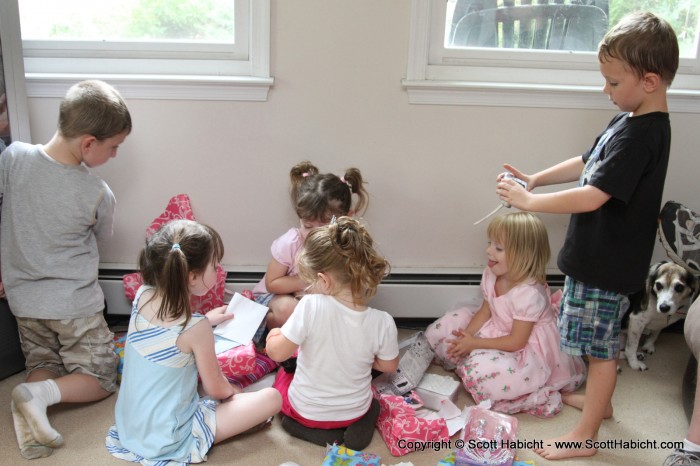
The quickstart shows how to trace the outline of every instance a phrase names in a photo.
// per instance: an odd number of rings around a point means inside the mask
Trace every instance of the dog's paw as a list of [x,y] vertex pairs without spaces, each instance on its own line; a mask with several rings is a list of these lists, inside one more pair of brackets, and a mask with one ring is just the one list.
[[643,371],[647,370],[647,366],[642,362],[628,359],[628,363],[630,367],[634,370]]
[[643,345],[642,349],[645,353],[650,355],[655,353],[655,345],[653,344],[649,344],[651,345],[644,344],[646,345]]
[[639,351],[636,355],[637,360],[640,361],[644,361],[646,357],[647,353]]
[[617,374],[621,374],[622,372],[622,368],[618,363],[616,370],[617,370]]

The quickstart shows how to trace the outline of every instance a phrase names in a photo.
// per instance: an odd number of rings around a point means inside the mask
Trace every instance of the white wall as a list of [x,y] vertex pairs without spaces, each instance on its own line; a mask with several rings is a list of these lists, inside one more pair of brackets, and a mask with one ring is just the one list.
[[[346,166],[358,166],[367,180],[371,203],[365,217],[376,240],[395,268],[433,268],[443,271],[479,271],[484,267],[486,223],[473,227],[472,223],[497,206],[494,181],[504,161],[512,163],[525,171],[535,171],[584,151],[617,110],[611,103],[609,111],[458,106],[410,106],[400,82],[406,71],[410,2],[363,0],[332,2],[326,0],[272,1],[272,74],[276,80],[267,102],[237,102],[128,100],[135,126],[117,158],[98,170],[117,195],[118,207],[114,238],[101,249],[103,263],[134,264],[147,224],[162,211],[172,194],[189,193],[197,219],[213,225],[224,237],[227,252],[223,263],[230,270],[252,266],[263,269],[268,262],[270,242],[296,222],[288,196],[288,172],[293,164],[308,158],[322,170],[340,174]],[[700,210],[696,187],[700,165],[696,152],[700,114],[672,114],[673,144],[665,196]],[[29,98],[30,122],[33,142],[47,142],[55,128],[58,99]],[[562,242],[569,216],[542,215],[549,229],[554,258]],[[657,256],[664,256],[657,244]]]

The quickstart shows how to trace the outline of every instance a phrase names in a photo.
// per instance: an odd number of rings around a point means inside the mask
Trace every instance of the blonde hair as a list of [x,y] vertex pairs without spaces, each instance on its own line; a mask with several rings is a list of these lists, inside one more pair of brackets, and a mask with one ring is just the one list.
[[389,272],[390,268],[388,261],[379,254],[374,247],[373,240],[363,225],[357,220],[350,217],[339,217],[337,221],[326,226],[313,229],[308,235],[305,241],[304,246],[296,260],[299,276],[307,282],[312,284],[316,281],[318,273],[331,273],[341,286],[350,286],[354,304],[365,304],[376,292],[378,285]]
[[669,23],[649,12],[634,12],[623,17],[613,28],[608,31],[599,44],[598,59],[602,63],[612,58],[621,60],[641,78],[646,73],[654,73],[660,76],[667,86],[672,83],[679,65],[679,48],[676,34]]
[[546,283],[546,266],[550,258],[550,247],[546,227],[540,218],[528,212],[516,212],[494,218],[487,228],[487,234],[490,240],[497,241],[504,245],[509,272],[513,275],[515,282],[519,283],[528,279],[533,279],[540,283]]
[[188,283],[189,273],[202,274],[208,265],[220,261],[224,253],[223,243],[218,233],[212,227],[189,220],[174,220],[165,224],[148,239],[144,248],[140,253],[138,261],[144,284],[154,286],[156,291],[155,295],[162,296],[162,301],[156,315],[161,320],[178,319],[185,315],[185,327],[192,316]]
[[93,136],[100,141],[110,138],[125,132],[129,134],[132,128],[131,116],[124,100],[116,89],[103,81],[95,80],[86,80],[73,85],[60,103],[59,114],[58,131],[65,138],[72,139],[87,135]]
[[[352,211],[362,215],[368,205],[368,194],[364,187],[364,181],[359,168],[350,168],[346,170],[342,178],[332,173],[321,174],[316,166],[307,160],[294,166],[290,171],[291,189],[290,193],[293,206],[298,217],[305,220],[319,220],[323,222],[329,222],[333,216],[347,216]],[[352,194],[357,194],[357,202],[353,209]]]

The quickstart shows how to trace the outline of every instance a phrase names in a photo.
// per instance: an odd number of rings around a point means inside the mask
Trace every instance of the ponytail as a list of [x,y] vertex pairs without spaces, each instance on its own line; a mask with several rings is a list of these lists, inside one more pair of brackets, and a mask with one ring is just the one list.
[[[320,174],[317,168],[309,162],[301,162],[293,167],[290,172],[291,186],[290,193],[293,206],[297,215],[300,219],[317,220],[328,223],[333,215],[337,217],[364,213],[368,204],[369,196],[364,187],[365,182],[358,168],[348,168],[342,178],[332,173]],[[357,194],[357,203],[353,206],[353,194]]]

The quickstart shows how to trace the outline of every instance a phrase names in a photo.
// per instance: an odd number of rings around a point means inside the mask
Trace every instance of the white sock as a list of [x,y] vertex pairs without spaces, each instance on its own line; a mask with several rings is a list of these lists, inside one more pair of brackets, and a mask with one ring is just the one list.
[[46,407],[59,403],[61,399],[60,390],[53,379],[48,379],[40,382],[22,383],[15,387],[12,392],[12,398],[18,411],[23,415],[32,433],[35,440],[44,445],[52,447],[56,447],[63,444],[63,438],[51,425],[47,416]]
[[690,441],[686,438],[685,440],[684,438],[684,448],[682,448],[686,451],[695,452],[700,452],[700,445],[694,443]]
[[14,426],[18,443],[22,456],[27,459],[32,459],[50,456],[54,450],[47,446],[39,444],[34,438],[26,420],[16,407],[14,401],[11,401],[11,408]]

